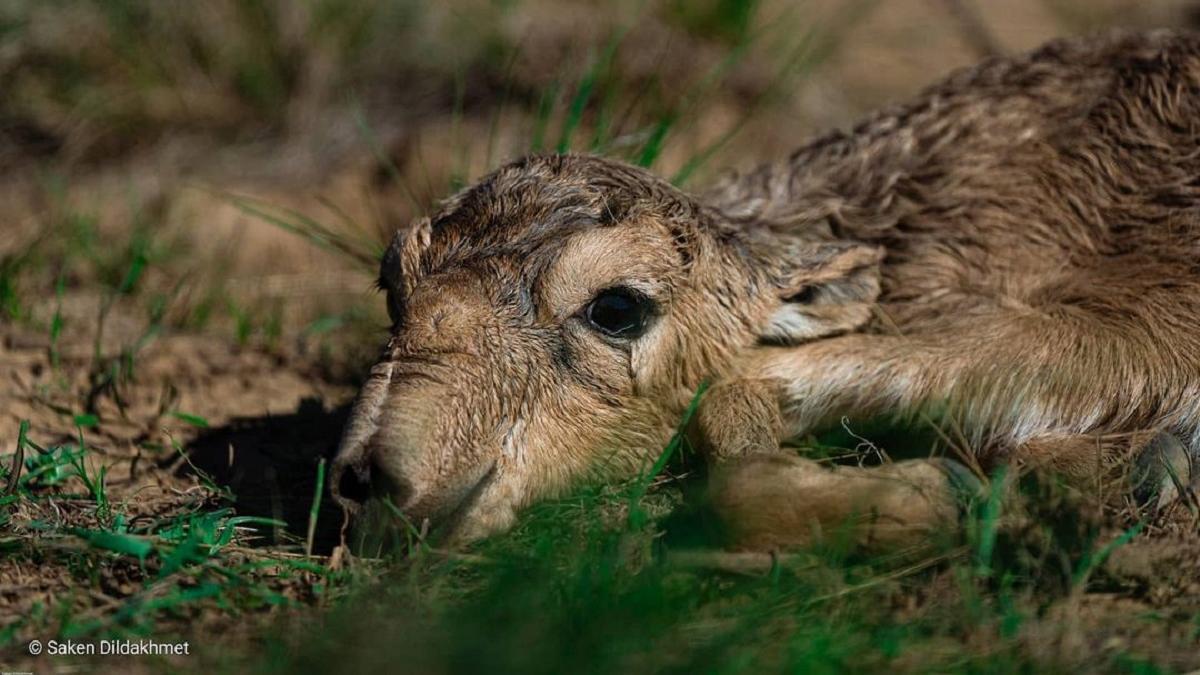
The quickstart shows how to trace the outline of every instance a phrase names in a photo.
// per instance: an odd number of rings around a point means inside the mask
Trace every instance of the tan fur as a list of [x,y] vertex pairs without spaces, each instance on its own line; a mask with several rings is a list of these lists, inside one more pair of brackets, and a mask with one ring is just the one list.
[[757,455],[744,461],[719,465],[710,480],[711,504],[724,523],[731,548],[750,550],[777,550],[823,544],[870,552],[922,551],[926,543],[935,544],[939,534],[947,538],[956,529],[961,501],[941,467],[932,462],[906,461],[875,468],[845,467],[828,468],[810,460],[787,455]]
[[[765,501],[727,496],[725,504],[757,503],[761,512],[848,514],[859,508],[837,495],[871,495],[874,512],[899,508],[909,490],[858,490],[860,476],[820,470],[799,459],[762,459],[783,441],[850,418],[886,416],[954,421],[983,464],[1015,460],[1085,473],[1081,450],[1099,437],[1161,430],[1183,439],[1193,456],[1200,447],[1200,69],[1200,38],[1161,32],[1056,42],[1030,55],[988,61],[936,85],[911,103],[879,113],[847,133],[831,133],[781,160],[692,197],[641,170],[605,159],[577,156],[530,157],[506,167],[448,201],[438,214],[397,235],[383,262],[380,278],[396,323],[393,337],[361,395],[335,465],[335,479],[348,469],[414,518],[443,523],[456,539],[470,539],[505,528],[524,504],[558,493],[584,478],[629,476],[655,455],[703,379],[716,381],[691,434],[712,457],[781,468]],[[586,325],[586,307],[599,291],[617,286],[634,289],[655,302],[648,332],[629,342],[605,338]],[[792,476],[822,476],[830,489],[796,486],[811,508],[782,497]],[[794,518],[780,516],[780,543],[803,540]],[[921,464],[878,472],[916,472],[928,486],[936,467]],[[942,518],[940,497],[925,512]],[[738,486],[754,482],[739,469]],[[1114,449],[1117,465],[1131,461]]]

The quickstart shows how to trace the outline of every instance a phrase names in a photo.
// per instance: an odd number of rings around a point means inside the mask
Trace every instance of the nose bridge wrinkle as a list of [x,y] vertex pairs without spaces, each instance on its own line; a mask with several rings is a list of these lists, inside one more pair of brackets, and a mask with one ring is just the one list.
[[373,366],[353,408],[351,416],[339,446],[338,457],[344,457],[347,462],[356,464],[362,461],[363,448],[377,429],[380,416],[388,395],[394,371],[394,363],[390,360],[385,360]]
[[408,355],[436,353],[453,353],[474,354],[486,326],[494,321],[494,313],[478,279],[473,275],[459,272],[430,280],[434,282],[418,290],[411,299],[408,319],[402,332],[393,338],[392,354],[403,358]]

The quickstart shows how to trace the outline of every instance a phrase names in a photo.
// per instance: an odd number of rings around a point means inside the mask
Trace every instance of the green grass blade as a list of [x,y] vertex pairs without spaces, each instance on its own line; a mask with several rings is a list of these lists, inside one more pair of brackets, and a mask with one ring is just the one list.
[[13,460],[6,479],[5,494],[10,495],[14,493],[18,487],[24,463],[24,450],[26,446],[28,433],[30,426],[29,420],[21,419],[19,425],[17,442]]
[[594,60],[591,66],[585,73],[573,97],[564,120],[557,146],[557,152],[564,153],[570,151],[572,137],[582,121],[584,112],[591,98],[598,81],[606,75],[620,46],[628,31],[627,26],[617,30],[609,41],[600,57]]
[[648,517],[640,502],[645,496],[653,479],[665,468],[673,455],[683,452],[687,442],[685,435],[687,427],[698,408],[708,383],[704,382],[697,389],[684,413],[675,433],[648,471],[635,482],[629,494],[629,513],[627,525],[630,530],[637,531],[645,527]]
[[197,428],[206,429],[210,427],[208,420],[201,416],[179,411],[171,411],[170,416],[175,418]]
[[126,534],[82,528],[67,528],[68,532],[86,541],[90,546],[101,549],[131,556],[143,561],[155,551],[154,545],[148,538]]
[[317,476],[312,503],[310,508],[305,550],[306,556],[311,557],[317,522],[319,515],[322,498],[324,490],[326,461],[322,457],[317,464]]

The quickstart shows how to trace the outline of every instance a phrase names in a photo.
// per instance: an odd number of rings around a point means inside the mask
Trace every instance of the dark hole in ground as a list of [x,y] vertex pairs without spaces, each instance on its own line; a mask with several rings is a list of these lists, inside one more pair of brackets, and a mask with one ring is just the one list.
[[234,495],[237,515],[262,517],[283,521],[288,525],[279,531],[269,526],[259,527],[264,544],[276,544],[294,538],[302,549],[307,533],[320,460],[326,458],[326,481],[323,487],[314,536],[313,553],[326,555],[339,543],[343,517],[342,511],[329,495],[328,466],[336,451],[341,432],[349,414],[350,404],[327,408],[321,399],[309,398],[302,401],[295,413],[238,419],[227,425],[208,430],[187,446],[192,466],[184,463],[181,473],[194,475],[198,471]]

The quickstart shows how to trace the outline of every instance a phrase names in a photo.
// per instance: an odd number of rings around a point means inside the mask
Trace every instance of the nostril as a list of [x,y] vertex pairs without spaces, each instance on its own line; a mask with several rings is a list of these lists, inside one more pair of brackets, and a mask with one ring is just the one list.
[[368,466],[360,467],[338,463],[334,466],[334,474],[331,486],[331,491],[335,499],[344,506],[352,509],[366,502],[371,495],[370,470]]
[[403,507],[407,505],[412,493],[411,487],[406,481],[398,479],[383,467],[377,464],[373,464],[370,470],[370,493],[388,499],[395,507]]

